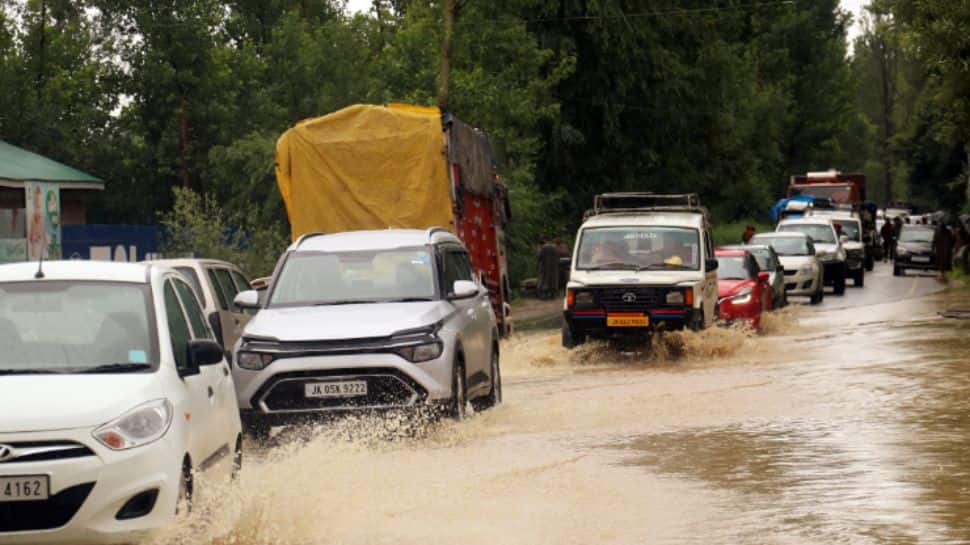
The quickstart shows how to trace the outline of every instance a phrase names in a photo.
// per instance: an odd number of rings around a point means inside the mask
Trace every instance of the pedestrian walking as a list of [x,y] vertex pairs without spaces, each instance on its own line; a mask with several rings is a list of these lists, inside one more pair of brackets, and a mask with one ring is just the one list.
[[541,299],[550,299],[554,297],[558,291],[559,285],[559,252],[556,246],[550,237],[544,237],[538,255],[538,263],[537,296]]
[[882,239],[883,255],[883,261],[887,262],[894,258],[893,252],[895,241],[895,229],[891,221],[886,221],[882,226],[880,230],[880,235]]
[[954,242],[950,229],[945,224],[941,222],[937,227],[934,233],[933,242],[937,263],[936,263],[938,270],[940,280],[945,280],[945,274],[952,269],[953,250]]
[[746,225],[746,226],[742,235],[742,244],[748,244],[753,237],[756,233],[756,230],[754,226],[750,224]]

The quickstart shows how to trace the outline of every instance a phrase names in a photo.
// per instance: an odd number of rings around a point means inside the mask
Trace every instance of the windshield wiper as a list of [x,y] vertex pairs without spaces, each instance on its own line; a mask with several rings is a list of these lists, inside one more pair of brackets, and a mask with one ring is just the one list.
[[381,303],[392,303],[415,302],[425,302],[433,300],[427,297],[406,297],[402,298],[390,299],[379,301]]
[[139,372],[151,368],[151,364],[135,363],[110,363],[77,370],[76,372],[82,374],[111,373],[116,373]]
[[621,262],[612,262],[604,264],[595,266],[585,269],[586,270],[594,271],[603,270],[639,270],[640,268],[638,265],[629,263]]
[[379,301],[369,300],[346,300],[342,301],[338,301],[322,302],[314,303],[313,306],[335,306],[344,305],[365,304],[369,304],[374,303]]

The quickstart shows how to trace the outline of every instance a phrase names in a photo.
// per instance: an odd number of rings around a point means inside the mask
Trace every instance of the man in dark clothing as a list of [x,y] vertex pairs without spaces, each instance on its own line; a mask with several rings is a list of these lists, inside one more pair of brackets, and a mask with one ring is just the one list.
[[887,220],[880,229],[880,233],[882,240],[884,262],[894,258],[895,234],[895,230],[891,221]]
[[756,233],[754,226],[750,224],[747,224],[742,235],[742,244],[748,244],[753,237]]
[[950,230],[942,221],[937,227],[934,234],[933,242],[939,274],[940,279],[945,279],[945,273],[952,269],[953,249],[954,242],[952,234]]
[[551,299],[557,294],[559,287],[559,252],[556,246],[549,237],[544,238],[538,254],[538,267],[537,294],[540,299]]

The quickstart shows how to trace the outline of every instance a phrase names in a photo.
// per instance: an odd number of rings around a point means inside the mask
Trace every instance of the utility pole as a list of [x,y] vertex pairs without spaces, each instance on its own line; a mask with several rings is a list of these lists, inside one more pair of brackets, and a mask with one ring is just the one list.
[[438,84],[438,106],[444,112],[448,109],[449,96],[449,85],[452,57],[453,44],[454,24],[458,9],[457,0],[443,0],[444,12],[444,32],[441,63]]

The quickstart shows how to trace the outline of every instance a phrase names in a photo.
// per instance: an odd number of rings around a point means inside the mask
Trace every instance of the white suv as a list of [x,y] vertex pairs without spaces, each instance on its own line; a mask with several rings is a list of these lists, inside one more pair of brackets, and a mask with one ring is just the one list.
[[706,210],[700,207],[696,195],[666,195],[631,193],[597,195],[592,211],[578,231],[564,306],[562,343],[567,349],[583,343],[590,337],[637,337],[651,331],[688,328],[700,330],[711,325],[716,318],[717,292],[717,267]]
[[[389,230],[305,235],[289,247],[277,266],[263,306],[246,327],[236,349],[235,375],[244,424],[256,438],[266,438],[271,426],[291,423],[305,416],[438,405],[460,419],[469,400],[481,410],[501,401],[501,382],[499,366],[499,333],[487,290],[476,280],[468,255],[459,238],[441,228],[428,230]],[[238,294],[235,302],[246,309],[259,305],[255,290]]]
[[231,375],[221,347],[215,342],[194,292],[181,275],[170,268],[130,264],[83,262],[43,262],[0,266],[0,457],[0,543],[7,545],[134,543],[146,539],[152,531],[173,521],[179,501],[187,501],[198,488],[194,477],[196,469],[208,469],[228,480],[241,463],[241,427]]

